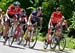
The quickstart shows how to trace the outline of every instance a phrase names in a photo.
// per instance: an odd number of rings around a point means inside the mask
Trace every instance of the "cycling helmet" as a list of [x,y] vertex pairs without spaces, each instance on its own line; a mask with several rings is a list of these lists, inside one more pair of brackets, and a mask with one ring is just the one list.
[[21,14],[22,17],[25,17],[26,16],[26,12],[25,9],[22,9]]
[[32,14],[32,15],[36,15],[37,13],[37,11],[33,11]]
[[39,7],[35,10],[40,11],[42,10],[42,7]]
[[56,11],[60,11],[61,10],[59,6],[58,8],[57,6]]
[[20,6],[20,2],[18,1],[17,1],[12,4],[15,6]]

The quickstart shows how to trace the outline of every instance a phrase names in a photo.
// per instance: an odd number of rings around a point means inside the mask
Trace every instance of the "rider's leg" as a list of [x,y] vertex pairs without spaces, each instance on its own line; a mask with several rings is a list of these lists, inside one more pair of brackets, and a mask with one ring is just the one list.
[[24,40],[28,38],[28,41],[31,34],[32,26],[33,25],[27,25],[27,31],[26,29],[25,33],[23,37],[23,41]]
[[33,25],[31,33],[31,40],[34,41],[34,39],[33,39],[36,31],[37,23],[33,24]]
[[48,41],[46,42],[50,43],[51,37],[51,33],[52,29],[48,29],[48,33],[46,34],[45,41]]
[[62,35],[62,29],[60,28],[56,30],[55,35],[57,37],[61,37]]
[[24,35],[23,36],[23,40],[25,40],[26,39],[28,34],[27,35],[28,31],[29,30],[26,30]]

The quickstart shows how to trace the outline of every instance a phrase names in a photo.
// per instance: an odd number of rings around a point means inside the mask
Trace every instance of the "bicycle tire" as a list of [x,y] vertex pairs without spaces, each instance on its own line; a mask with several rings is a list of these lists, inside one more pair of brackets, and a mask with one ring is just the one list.
[[4,46],[7,42],[8,38],[8,37],[5,36],[4,40],[5,40],[3,43]]
[[[66,40],[65,37],[60,40],[60,42],[59,42],[59,50],[62,51],[65,49],[66,46]],[[63,44],[61,44],[61,41],[63,41]],[[63,45],[63,47],[61,45]],[[62,47],[62,48],[61,48]]]
[[9,37],[8,41],[8,45],[11,46],[11,42],[13,38],[14,37]]
[[11,42],[10,45],[11,47],[14,41],[14,37],[13,37]]
[[24,42],[23,41],[24,46],[23,44],[24,48],[27,44],[27,40],[23,40]]
[[[52,35],[50,46],[51,49],[55,49],[57,45],[57,40],[55,40],[55,37],[54,34]],[[54,44],[54,45],[53,44]],[[52,45],[53,45],[53,46]]]
[[48,43],[45,39],[44,42],[44,47],[42,48],[47,49],[48,45]]
[[[32,34],[30,37],[29,46],[29,48],[34,48],[37,42],[37,36],[39,32],[39,30],[37,28],[34,36],[35,36],[35,38],[32,42],[31,39]],[[32,43],[34,40],[34,42],[31,46],[31,41]]]
[[19,45],[22,43],[23,39],[21,39],[18,44]]

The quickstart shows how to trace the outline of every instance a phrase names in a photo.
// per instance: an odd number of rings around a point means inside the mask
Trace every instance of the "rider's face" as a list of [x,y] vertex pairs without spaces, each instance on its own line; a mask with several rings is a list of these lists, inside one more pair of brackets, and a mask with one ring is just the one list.
[[42,12],[43,11],[38,11],[37,14],[38,17]]
[[19,8],[19,6],[15,6],[15,8]]
[[55,11],[59,14],[62,12],[60,11]]

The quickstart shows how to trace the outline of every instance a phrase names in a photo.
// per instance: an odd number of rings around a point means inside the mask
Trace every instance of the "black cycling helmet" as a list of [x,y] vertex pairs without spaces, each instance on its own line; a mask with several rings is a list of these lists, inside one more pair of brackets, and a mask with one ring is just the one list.
[[39,7],[35,10],[39,11],[42,11],[42,7]]
[[20,2],[18,1],[17,1],[12,4],[15,6],[20,6]]
[[22,9],[21,14],[22,17],[25,17],[26,15],[26,10],[24,9]]

